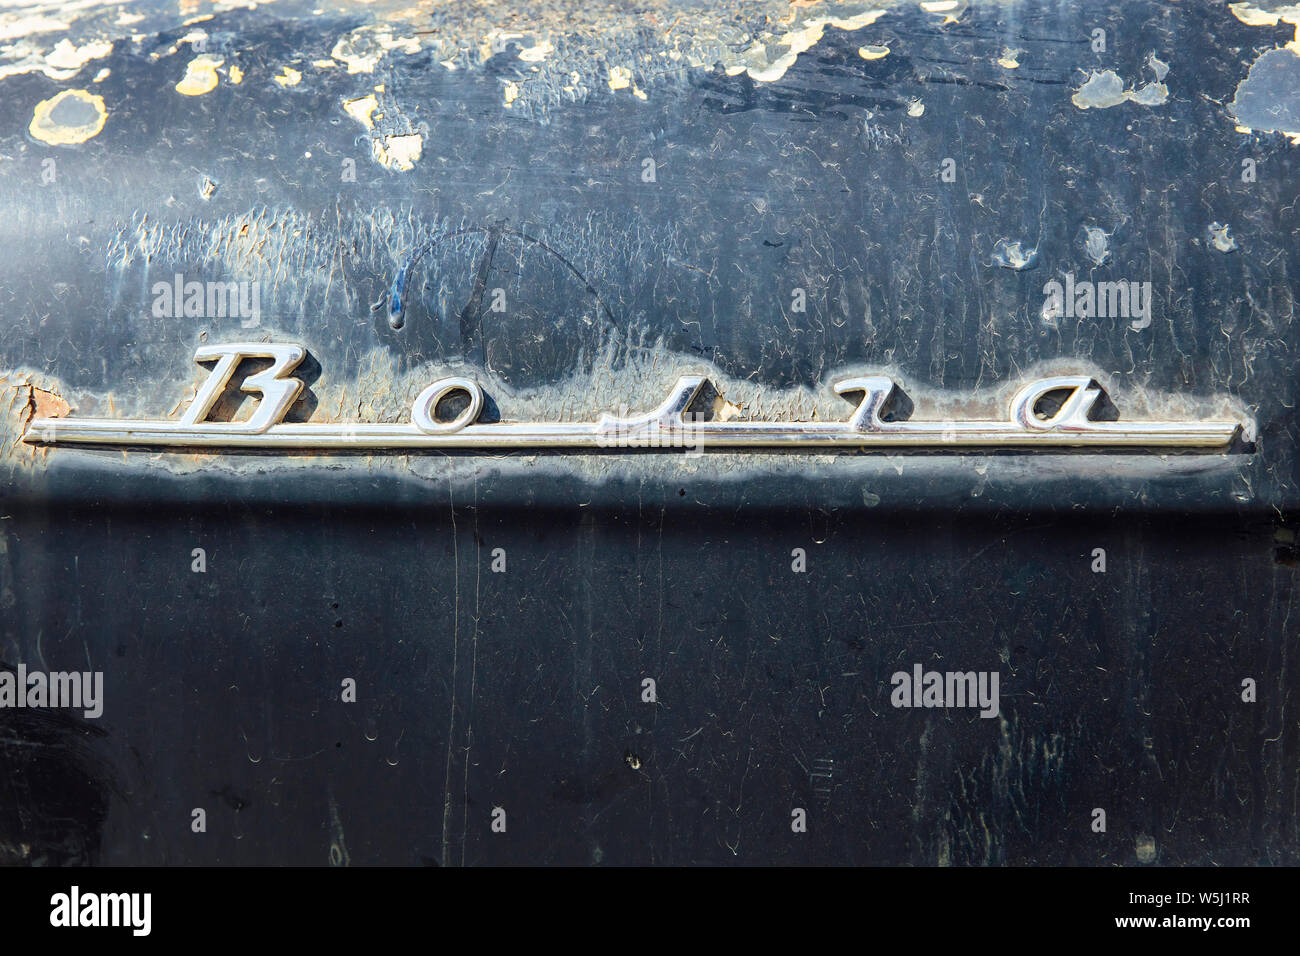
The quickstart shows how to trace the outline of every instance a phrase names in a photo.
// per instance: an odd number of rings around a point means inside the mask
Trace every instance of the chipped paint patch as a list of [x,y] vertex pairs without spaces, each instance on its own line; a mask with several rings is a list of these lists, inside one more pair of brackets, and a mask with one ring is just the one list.
[[[872,24],[887,11],[878,9],[845,18],[827,17],[811,19],[791,30],[770,46],[779,49],[784,46],[788,51],[761,65],[752,62],[735,65],[757,82],[773,82],[780,79],[796,61],[799,55],[810,49],[822,39],[825,30],[828,26],[847,31],[857,30]],[[758,43],[746,52],[759,61],[766,59],[769,44]]]
[[518,84],[512,81],[507,81],[504,86],[503,95],[504,99],[503,104],[506,108],[510,108],[519,95],[520,91]]
[[1107,69],[1099,72],[1091,70],[1088,78],[1078,90],[1074,91],[1070,101],[1080,110],[1109,108],[1128,101],[1147,106],[1161,105],[1167,101],[1169,93],[1164,83],[1158,81],[1145,84],[1136,90],[1126,90],[1122,79],[1112,70]]
[[1251,66],[1246,77],[1238,85],[1233,101],[1229,107],[1237,132],[1248,134],[1256,131],[1281,133],[1289,137],[1292,145],[1300,145],[1300,4],[1280,5],[1274,9],[1266,10],[1249,3],[1231,3],[1228,8],[1238,20],[1249,26],[1275,26],[1283,22],[1296,28],[1293,38],[1282,47],[1276,47],[1261,54]]
[[238,85],[242,82],[244,75],[243,71],[239,66],[232,64],[228,70],[228,78],[230,83],[234,85]]
[[1210,224],[1207,231],[1211,243],[1215,249],[1225,254],[1237,250],[1238,245],[1230,233],[1230,225],[1216,221]]
[[302,75],[300,71],[293,69],[288,66],[284,66],[281,73],[273,78],[275,82],[283,87],[290,87],[298,85],[301,81]]
[[924,0],[920,4],[920,8],[928,14],[941,15],[943,24],[958,22],[961,16],[969,6],[967,0]]
[[1300,55],[1300,4],[1283,5],[1271,10],[1265,10],[1248,2],[1231,3],[1228,8],[1238,20],[1247,25],[1254,26],[1275,26],[1282,22],[1296,27],[1295,37],[1283,47]]
[[858,52],[859,56],[867,60],[874,60],[883,58],[891,52],[889,46],[877,45],[868,45],[859,47]]
[[103,129],[108,115],[103,98],[84,90],[77,89],[64,91],[37,104],[29,128],[30,135],[39,140],[53,145],[73,145],[83,143],[97,135]]
[[175,86],[176,91],[189,96],[204,95],[217,87],[218,83],[217,68],[224,64],[223,58],[207,54],[201,54],[193,59],[187,66],[185,75]]
[[109,55],[112,50],[112,43],[107,41],[92,41],[77,47],[65,38],[60,40],[46,58],[46,62],[56,70],[70,71],[74,74],[90,61]]
[[918,98],[909,101],[907,112],[910,117],[919,117],[923,115],[925,111],[925,107],[922,101]]
[[620,66],[610,67],[608,74],[608,86],[611,91],[615,91],[628,88],[631,84],[632,78],[632,72],[628,68]]
[[1039,250],[1035,247],[1026,251],[1020,241],[1012,241],[1005,239],[1000,239],[995,245],[992,257],[992,263],[1000,267],[1020,271],[1036,267]]
[[532,63],[537,63],[542,61],[555,50],[554,45],[549,41],[545,41],[518,51],[518,58],[522,61]]
[[410,55],[420,51],[420,40],[415,37],[398,38],[388,29],[371,26],[357,29],[339,39],[331,50],[331,57],[346,65],[348,74],[371,73],[387,53],[395,49]]
[[1025,51],[1019,49],[1005,48],[997,60],[998,65],[1005,69],[1015,69],[1019,68],[1020,64],[1018,56]]
[[0,49],[0,54],[9,61],[0,64],[0,78],[34,72],[40,72],[54,80],[66,80],[75,77],[86,64],[109,55],[112,50],[112,43],[107,41],[91,41],[78,47],[64,37],[47,53],[42,53],[42,48],[26,41],[7,45]]
[[422,156],[423,136],[418,133],[385,135],[372,141],[372,153],[376,161],[387,168],[400,171],[411,171]]
[[374,128],[372,115],[378,107],[378,100],[372,93],[365,96],[344,101],[343,106],[346,113],[368,130]]
[[1096,265],[1102,265],[1109,254],[1109,234],[1099,228],[1085,225],[1083,229],[1084,235],[1084,251],[1088,258]]

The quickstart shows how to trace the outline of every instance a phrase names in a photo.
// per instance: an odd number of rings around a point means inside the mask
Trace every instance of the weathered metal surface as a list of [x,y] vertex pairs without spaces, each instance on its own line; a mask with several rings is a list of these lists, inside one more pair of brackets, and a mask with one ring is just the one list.
[[[1299,58],[1290,8],[1194,3],[964,3],[536,6],[124,3],[0,9],[0,483],[0,663],[105,671],[106,712],[94,721],[0,710],[9,783],[0,787],[0,858],[21,862],[834,861],[909,863],[1296,862],[1297,723],[1288,710],[1297,462],[1294,302]],[[891,377],[938,420],[1000,419],[1017,382],[1085,375],[1121,399],[1124,419],[1242,422],[1242,446],[1224,454],[579,454],[256,455],[35,448],[20,439],[39,417],[178,417],[204,380],[194,349],[249,339],[304,345],[306,389],[287,421],[398,423],[430,381],[469,374],[529,422],[566,422],[656,406],[681,373],[709,378],[727,421],[841,421],[847,406],[826,383],[837,373]],[[920,663],[1002,672],[1001,716],[891,708],[890,675]],[[1132,314],[1085,315],[1052,284],[1133,283]],[[221,313],[185,314],[189,282],[230,290]],[[810,808],[809,832],[790,832],[791,807]],[[191,808],[208,808],[208,833],[190,832]],[[489,829],[494,806],[511,814],[506,835]],[[358,681],[358,703],[339,702],[342,679]],[[1089,829],[1095,807],[1108,808],[1109,833]],[[641,702],[645,677],[657,680],[659,704]],[[1258,681],[1258,701],[1241,701],[1242,679]]]

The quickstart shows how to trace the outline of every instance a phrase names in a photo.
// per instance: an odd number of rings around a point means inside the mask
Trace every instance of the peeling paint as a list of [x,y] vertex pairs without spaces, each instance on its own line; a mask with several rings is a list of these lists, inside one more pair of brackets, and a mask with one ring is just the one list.
[[185,76],[175,85],[176,91],[188,96],[204,95],[218,86],[217,68],[224,64],[224,58],[202,53],[187,64]]
[[107,41],[91,41],[77,47],[69,40],[63,37],[48,53],[42,53],[42,48],[26,41],[0,47],[0,56],[10,62],[0,62],[0,78],[34,72],[39,72],[54,80],[66,80],[75,77],[86,64],[109,55],[112,50],[112,43]]
[[868,45],[859,47],[858,52],[859,56],[867,60],[874,60],[883,58],[890,53],[890,47],[881,45]]
[[554,45],[549,41],[543,42],[520,50],[518,57],[521,61],[532,63],[539,63],[555,50]]
[[1230,225],[1215,221],[1208,226],[1209,239],[1214,248],[1225,254],[1237,250],[1238,245],[1230,233]]
[[273,78],[276,83],[284,87],[290,87],[298,85],[301,82],[302,76],[301,72],[288,66],[284,66],[281,73]]
[[422,156],[423,137],[418,133],[408,133],[382,136],[372,141],[372,152],[375,159],[387,168],[403,171],[410,171]]
[[1102,265],[1109,254],[1109,234],[1099,228],[1084,225],[1083,229],[1084,235],[1084,251],[1088,258],[1096,265]]
[[374,128],[372,115],[378,108],[378,100],[372,93],[362,97],[346,100],[343,105],[345,112],[368,130]]
[[1038,251],[1037,246],[1026,251],[1020,241],[1013,241],[1006,239],[1000,239],[995,245],[992,257],[992,263],[1000,267],[1020,271],[1033,268],[1037,265]]
[[357,29],[339,39],[331,50],[331,57],[346,65],[348,74],[372,73],[385,54],[394,49],[400,50],[408,55],[418,52],[420,48],[420,40],[414,37],[397,38],[389,29],[370,26]]
[[1161,105],[1167,101],[1169,93],[1166,85],[1158,81],[1145,84],[1136,90],[1125,90],[1122,78],[1111,69],[1100,71],[1090,71],[1088,78],[1078,90],[1074,91],[1070,101],[1080,110],[1109,108],[1130,101],[1146,106]]
[[37,139],[53,145],[73,145],[83,143],[97,135],[103,128],[108,115],[103,97],[79,89],[63,91],[37,104],[29,128],[30,134]]
[[630,70],[625,67],[620,66],[610,67],[608,74],[608,85],[611,91],[615,91],[628,88],[631,84],[632,78],[632,74]]

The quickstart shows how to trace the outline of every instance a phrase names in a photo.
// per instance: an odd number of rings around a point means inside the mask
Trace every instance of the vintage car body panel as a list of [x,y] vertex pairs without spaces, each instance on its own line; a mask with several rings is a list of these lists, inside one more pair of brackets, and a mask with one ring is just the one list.
[[[1295,636],[1297,150],[1300,68],[1290,8],[1208,2],[650,3],[633,10],[575,4],[91,4],[67,13],[33,3],[0,11],[0,665],[103,673],[103,714],[0,707],[0,862],[13,863],[489,864],[506,863],[1258,864],[1299,862]],[[302,391],[285,424],[405,423],[422,388],[453,375],[482,384],[485,421],[583,422],[656,409],[681,376],[708,378],[712,422],[840,422],[854,411],[832,382],[873,375],[897,382],[919,421],[1005,420],[1009,399],[1030,381],[1068,375],[1098,382],[1123,421],[1232,422],[1232,444],[1208,448],[703,448],[305,449],[40,445],[24,440],[39,419],[180,419],[205,378],[194,352],[238,341],[302,346]],[[999,674],[998,712],[894,707],[891,676],[917,667]],[[1124,314],[1079,308],[1074,290],[1122,281],[1132,296]],[[258,399],[229,388],[221,414],[246,418]]]

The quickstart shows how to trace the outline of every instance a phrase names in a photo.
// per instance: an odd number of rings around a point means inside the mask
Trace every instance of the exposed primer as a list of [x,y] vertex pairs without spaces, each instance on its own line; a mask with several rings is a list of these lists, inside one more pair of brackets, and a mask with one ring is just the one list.
[[43,142],[56,145],[73,145],[83,143],[97,135],[104,127],[108,114],[103,97],[80,89],[63,91],[37,104],[29,128],[30,135]]
[[188,96],[204,95],[218,86],[217,68],[224,65],[224,59],[210,54],[201,54],[187,64],[186,73],[175,86],[176,91]]

